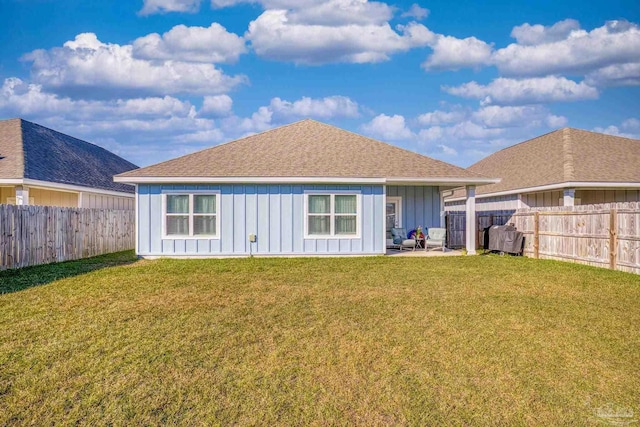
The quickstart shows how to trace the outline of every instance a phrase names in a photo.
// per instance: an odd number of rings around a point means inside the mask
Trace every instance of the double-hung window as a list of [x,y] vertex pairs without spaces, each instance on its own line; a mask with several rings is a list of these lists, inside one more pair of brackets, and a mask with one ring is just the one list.
[[338,237],[352,238],[359,236],[359,194],[353,194],[340,193],[332,194],[333,193],[326,194],[313,193],[311,194],[306,194],[306,213],[305,224],[307,237]]
[[219,225],[218,205],[219,201],[219,195],[207,193],[205,194],[181,194],[174,193],[170,194],[164,194],[164,235],[168,238],[217,238]]

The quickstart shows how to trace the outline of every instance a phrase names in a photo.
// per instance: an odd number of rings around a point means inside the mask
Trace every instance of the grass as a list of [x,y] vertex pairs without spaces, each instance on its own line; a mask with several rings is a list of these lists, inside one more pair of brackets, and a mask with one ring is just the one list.
[[130,252],[76,262],[0,273],[0,365],[0,425],[159,425],[584,425],[597,422],[597,408],[628,408],[640,419],[640,276],[565,263],[505,257],[279,259],[175,260],[137,261]]

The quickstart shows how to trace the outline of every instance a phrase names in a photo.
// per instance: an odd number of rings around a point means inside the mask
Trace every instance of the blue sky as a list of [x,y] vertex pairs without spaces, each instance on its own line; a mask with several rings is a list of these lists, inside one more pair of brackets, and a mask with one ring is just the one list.
[[637,1],[483,1],[465,1],[267,0],[145,0],[109,2],[98,1],[0,0],[0,118],[21,117],[100,145],[142,166],[161,161],[307,117],[326,122],[464,167],[503,147],[567,126],[640,138],[640,6]]

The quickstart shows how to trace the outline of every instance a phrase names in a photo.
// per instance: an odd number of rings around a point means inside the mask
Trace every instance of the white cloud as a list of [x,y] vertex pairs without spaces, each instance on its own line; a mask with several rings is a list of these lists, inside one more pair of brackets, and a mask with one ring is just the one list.
[[436,125],[452,123],[457,122],[465,118],[466,114],[463,110],[458,109],[453,111],[446,111],[436,110],[432,112],[425,113],[418,116],[417,120],[420,125],[427,126],[432,126]]
[[505,106],[497,106],[493,105],[481,107],[474,111],[455,104],[450,111],[437,110],[423,114],[416,121],[419,125],[426,126],[416,132],[415,141],[426,148],[428,153],[436,157],[443,157],[450,161],[452,156],[456,157],[456,164],[470,164],[499,148],[529,139],[551,129],[555,129],[566,125],[567,119],[562,116],[554,115],[546,107],[539,105]]
[[436,146],[441,149],[443,153],[444,154],[450,156],[456,156],[458,155],[458,151],[457,150],[453,148],[443,144],[440,144]]
[[180,93],[203,94],[223,93],[248,80],[243,76],[228,76],[211,64],[193,63],[174,61],[150,61],[133,58],[132,45],[122,45],[100,42],[94,33],[84,33],[76,36],[75,40],[66,42],[63,47],[46,50],[37,50],[25,55],[23,59],[32,63],[31,70],[33,80],[49,89],[55,89],[61,91],[79,89],[93,89],[93,92],[83,91],[83,95],[91,94],[98,96],[100,91],[110,95],[128,92],[147,94],[176,94]]
[[640,132],[640,120],[635,118],[631,118],[624,120],[621,125],[622,129],[633,132]]
[[585,80],[589,84],[595,86],[635,86],[640,85],[640,62],[635,63],[621,64],[607,66],[587,74]]
[[434,39],[434,34],[421,24],[413,23],[397,27],[399,32],[394,31],[388,23],[374,24],[348,24],[335,26],[311,24],[301,24],[292,22],[287,10],[267,10],[249,25],[245,38],[249,40],[257,55],[270,59],[313,65],[340,62],[363,63],[378,62],[388,60],[391,54],[406,51],[414,47],[424,46]]
[[474,37],[469,37],[464,39],[460,39],[450,36],[437,35],[435,42],[430,44],[433,50],[433,52],[421,66],[427,70],[456,70],[465,67],[470,67],[475,68],[490,64],[493,46],[484,42]]
[[[571,30],[567,25],[553,37],[556,41],[545,42],[545,38],[549,38],[550,29],[542,33],[541,44],[512,44],[495,52],[493,56],[493,61],[503,75],[518,76],[536,76],[560,73],[582,75],[595,70],[612,65],[638,62],[638,57],[640,50],[640,28],[635,24],[624,21],[608,21],[602,27],[596,28],[589,32],[576,29]],[[525,30],[525,40],[529,43],[535,41],[535,37],[531,37],[531,31]],[[560,35],[565,35],[564,39],[556,40]],[[515,32],[522,32],[522,27],[515,27],[520,29]]]
[[167,60],[195,62],[228,63],[236,62],[241,54],[246,53],[246,47],[243,38],[227,31],[224,27],[217,23],[213,23],[208,27],[188,27],[184,25],[177,25],[161,36],[155,33],[136,39],[133,43],[133,56],[138,59]]
[[0,89],[0,112],[10,116],[23,116],[48,117],[54,115],[64,115],[67,119],[80,120],[92,120],[98,117],[102,120],[119,120],[125,118],[143,120],[166,117],[195,117],[195,109],[190,103],[170,96],[111,100],[107,101],[76,100],[43,91],[42,86],[35,84],[29,84],[17,78],[7,78]]
[[200,4],[200,0],[143,0],[144,2],[143,7],[139,13],[142,15],[148,15],[157,13],[178,12],[186,12],[193,13],[198,11]]
[[232,116],[221,120],[221,126],[227,133],[246,134],[263,131],[301,118],[313,118],[327,120],[338,118],[355,118],[360,116],[359,105],[348,97],[340,96],[330,96],[323,98],[315,98],[303,97],[294,101],[289,101],[276,97],[271,99],[268,105],[259,107],[250,117],[243,117]]
[[551,26],[544,26],[539,24],[531,25],[527,23],[517,26],[512,29],[511,36],[516,39],[520,45],[536,45],[564,40],[574,31],[580,29],[580,25],[578,21],[570,19],[557,22]]
[[220,95],[212,96],[204,96],[202,107],[199,112],[200,116],[219,117],[224,117],[230,115],[232,111],[233,102],[231,98],[225,94]]
[[521,79],[497,78],[487,85],[480,85],[474,81],[455,87],[443,87],[442,89],[450,94],[466,98],[482,99],[484,105],[493,104],[522,104],[551,102],[574,101],[597,98],[599,94],[597,89],[583,82],[577,83],[563,77],[548,76],[550,77]]
[[410,17],[419,20],[425,19],[429,14],[430,13],[429,9],[421,7],[419,4],[414,3],[406,12],[402,13],[401,17]]
[[552,115],[548,115],[545,119],[545,122],[549,128],[555,129],[564,127],[568,124],[568,120],[567,118],[563,116],[559,116],[551,114]]
[[619,125],[611,125],[604,127],[595,127],[593,131],[601,133],[635,139],[640,139],[640,120],[636,118],[630,118],[625,120]]
[[295,6],[292,6],[288,14],[289,21],[294,24],[319,25],[336,27],[346,25],[380,25],[385,23],[393,17],[393,9],[385,3],[365,0],[325,0],[309,6],[302,7],[296,2]]
[[369,122],[362,125],[361,130],[365,133],[373,137],[391,141],[406,140],[414,137],[415,136],[411,130],[407,127],[404,117],[400,115],[388,116],[384,114],[380,114],[374,118]]
[[566,117],[553,115],[544,107],[539,105],[519,106],[498,106],[492,105],[483,107],[474,112],[471,117],[475,122],[493,128],[523,127],[527,126],[532,127],[540,127],[543,123],[553,128],[565,126],[566,122]]
[[272,99],[269,106],[270,110],[278,117],[282,118],[301,117],[312,117],[322,119],[329,119],[339,117],[354,118],[359,116],[359,109],[358,104],[347,97],[341,96],[331,96],[326,98],[314,99],[305,96],[298,100],[292,102],[281,99],[277,97]]

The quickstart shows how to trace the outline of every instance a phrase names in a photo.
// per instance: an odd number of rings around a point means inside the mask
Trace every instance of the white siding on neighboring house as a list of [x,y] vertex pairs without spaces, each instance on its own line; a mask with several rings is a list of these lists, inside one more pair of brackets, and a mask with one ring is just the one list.
[[[476,211],[491,211],[510,210],[514,210],[518,208],[518,195],[509,195],[507,196],[501,196],[482,198],[476,197]],[[446,211],[463,212],[466,210],[465,204],[465,200],[459,200],[461,201],[446,202]]]
[[[519,208],[536,207],[552,207],[563,206],[563,190],[551,191],[531,193],[525,193],[521,195],[521,206],[518,205],[518,195],[512,195],[481,198],[476,198],[476,207],[477,211],[485,211],[514,210]],[[640,190],[610,189],[604,189],[600,190],[592,189],[586,189],[584,190],[576,189],[575,194],[575,205],[584,205],[608,203],[621,202],[631,202],[640,201]],[[445,210],[455,212],[461,212],[465,211],[465,200],[446,202]]]
[[623,190],[625,189],[617,190],[581,190],[577,189],[575,195],[576,198],[581,200],[580,204],[584,205],[605,203],[622,202],[629,202],[640,201],[640,190]]

